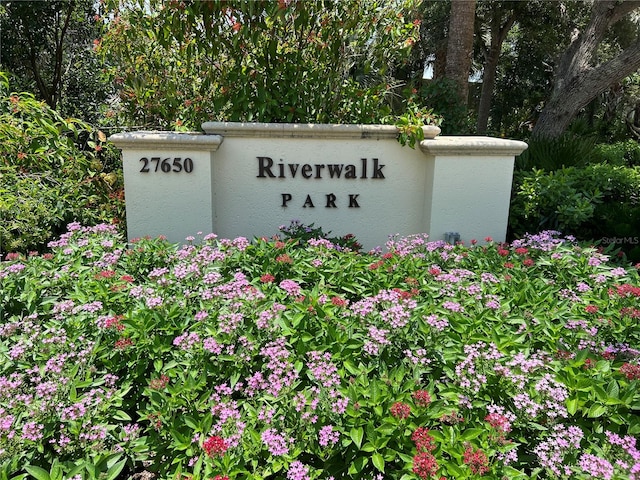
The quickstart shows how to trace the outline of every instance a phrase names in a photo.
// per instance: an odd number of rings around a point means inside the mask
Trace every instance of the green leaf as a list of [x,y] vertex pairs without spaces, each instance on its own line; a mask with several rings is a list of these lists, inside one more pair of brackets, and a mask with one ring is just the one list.
[[608,384],[607,391],[608,396],[612,398],[617,399],[619,398],[619,386],[616,380],[614,379]]
[[40,467],[31,465],[24,466],[26,471],[37,480],[50,480],[50,477],[49,472]]
[[112,416],[113,420],[127,421],[131,421],[132,419],[127,413],[121,410],[117,410]]
[[348,471],[349,474],[357,474],[361,472],[367,464],[369,459],[366,457],[363,456],[356,458],[351,464]]
[[478,437],[483,431],[482,429],[476,428],[472,428],[464,431],[460,437],[461,440],[470,440]]
[[111,466],[106,473],[106,477],[105,480],[115,480],[123,469],[126,464],[126,458]]
[[601,416],[606,413],[607,410],[605,406],[601,404],[596,403],[591,406],[588,411],[587,416],[590,418],[597,418]]
[[567,400],[566,408],[567,406],[567,411],[570,415],[574,415],[576,412],[578,408],[579,403],[578,399],[574,397]]
[[384,473],[385,463],[384,459],[382,455],[378,453],[374,453],[372,456],[372,462],[375,468],[380,471]]
[[362,427],[353,427],[350,432],[350,436],[353,441],[359,449],[361,448],[363,437],[364,439],[364,431]]

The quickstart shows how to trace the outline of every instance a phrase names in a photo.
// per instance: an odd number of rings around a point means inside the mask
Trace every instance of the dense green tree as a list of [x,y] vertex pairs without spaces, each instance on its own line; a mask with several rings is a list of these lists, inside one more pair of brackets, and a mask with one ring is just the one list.
[[93,51],[94,42],[100,35],[102,25],[99,19],[99,3],[92,0],[63,0],[27,1],[0,0],[0,41],[2,48],[0,63],[2,69],[11,73],[15,87],[18,91],[31,91],[52,108],[57,109],[65,114],[78,116],[88,120],[96,120],[100,105],[109,93],[107,87],[100,77],[101,66]]
[[113,18],[108,33],[103,37],[100,49],[113,66],[111,74],[119,87],[120,109],[114,109],[112,114],[122,114],[125,121],[148,126],[198,128],[202,120],[363,123],[378,123],[390,113],[403,83],[393,75],[406,64],[419,27],[414,0],[379,1],[359,0],[258,1],[254,0],[222,1],[152,1],[135,3],[114,0],[108,3]]

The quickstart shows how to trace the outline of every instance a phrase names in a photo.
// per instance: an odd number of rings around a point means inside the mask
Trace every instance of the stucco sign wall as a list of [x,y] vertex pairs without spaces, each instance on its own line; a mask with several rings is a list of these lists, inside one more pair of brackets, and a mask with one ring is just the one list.
[[367,249],[383,245],[391,234],[429,233],[433,240],[442,240],[447,232],[459,232],[462,241],[490,236],[497,240],[505,239],[514,156],[527,148],[523,142],[481,137],[438,137],[439,129],[426,126],[425,139],[416,150],[402,146],[396,141],[397,131],[391,126],[205,123],[202,127],[206,134],[190,134],[159,132],[136,132],[113,135],[111,139],[123,152],[128,238],[163,235],[176,243],[197,232],[214,233],[227,238],[275,235],[279,225],[287,225],[294,219],[330,230],[333,235],[355,234]]

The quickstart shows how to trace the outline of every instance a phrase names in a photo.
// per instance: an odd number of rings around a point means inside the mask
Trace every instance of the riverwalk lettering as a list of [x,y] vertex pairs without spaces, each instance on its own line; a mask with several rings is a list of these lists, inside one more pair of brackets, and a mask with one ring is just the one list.
[[[386,179],[383,170],[385,165],[380,163],[378,158],[361,158],[359,163],[313,163],[287,163],[281,159],[276,163],[271,157],[263,156],[257,156],[258,170],[257,178],[274,179],[293,179],[298,178],[307,179],[345,179],[349,180],[360,179]],[[359,200],[360,194],[348,194],[348,197],[339,199],[334,193],[328,193],[322,198],[313,197],[308,194],[299,199],[295,198],[292,193],[281,193],[281,207],[287,208],[290,202],[303,208],[315,208],[317,204],[326,208],[336,209],[342,206],[349,208],[360,208]]]
[[288,178],[321,179],[325,178],[334,179],[338,179],[342,178],[347,179],[385,179],[383,171],[385,165],[379,163],[379,159],[375,158],[371,159],[363,158],[360,160],[360,164],[315,164],[285,163],[282,159],[276,164],[272,158],[264,156],[257,157],[258,165],[258,171],[257,178]]

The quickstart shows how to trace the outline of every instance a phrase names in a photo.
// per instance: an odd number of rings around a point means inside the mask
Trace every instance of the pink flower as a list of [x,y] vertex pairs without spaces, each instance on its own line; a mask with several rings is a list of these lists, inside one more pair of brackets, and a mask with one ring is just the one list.
[[334,445],[338,442],[339,438],[339,432],[333,430],[333,428],[330,424],[321,428],[318,435],[318,441],[319,445],[325,447],[330,444]]
[[279,287],[286,291],[289,295],[294,296],[299,296],[301,292],[301,288],[299,284],[296,282],[292,280],[287,280],[280,281]]

